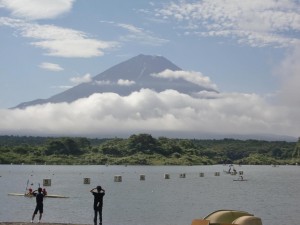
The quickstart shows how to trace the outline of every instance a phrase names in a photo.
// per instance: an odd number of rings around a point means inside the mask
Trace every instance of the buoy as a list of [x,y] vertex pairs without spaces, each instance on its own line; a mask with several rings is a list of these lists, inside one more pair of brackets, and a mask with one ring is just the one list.
[[141,175],[140,176],[140,180],[143,181],[145,180],[145,175],[143,174]]
[[204,177],[204,173],[201,172],[199,175],[200,177]]
[[86,184],[90,184],[90,178],[83,178],[83,183]]
[[114,177],[114,181],[117,182],[122,182],[122,177],[123,176],[117,175],[115,176]]
[[170,175],[168,174],[164,174],[164,178],[166,179],[170,179]]
[[178,176],[181,178],[185,178],[186,176],[186,174],[184,173],[182,173]]
[[43,179],[43,186],[51,186],[51,179]]
[[220,172],[215,172],[215,176],[220,176]]

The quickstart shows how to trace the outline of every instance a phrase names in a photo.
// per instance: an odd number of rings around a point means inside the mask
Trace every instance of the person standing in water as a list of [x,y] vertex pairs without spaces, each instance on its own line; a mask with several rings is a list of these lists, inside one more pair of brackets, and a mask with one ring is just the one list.
[[[39,213],[39,220],[38,222],[40,223],[42,217],[43,211],[43,200],[44,196],[42,192],[42,188],[37,188],[39,189],[32,192],[33,196],[37,197],[36,198],[36,207],[32,216],[32,218],[31,222],[33,223],[35,216],[39,210],[40,215]],[[36,193],[37,192],[39,193]]]
[[102,225],[102,215],[103,201],[103,197],[105,194],[105,190],[100,186],[96,186],[98,187],[94,188],[91,190],[90,191],[94,196],[94,225],[97,225],[97,218],[99,212],[99,225]]

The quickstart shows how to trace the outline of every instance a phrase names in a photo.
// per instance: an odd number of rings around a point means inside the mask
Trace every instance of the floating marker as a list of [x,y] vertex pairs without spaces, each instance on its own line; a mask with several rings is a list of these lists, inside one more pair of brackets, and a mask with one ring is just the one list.
[[140,180],[143,181],[145,180],[145,175],[143,174],[141,175],[140,176]]
[[181,178],[185,178],[186,176],[186,174],[184,173],[182,173],[178,176]]
[[90,178],[83,178],[83,183],[86,184],[90,184]]
[[164,174],[164,178],[166,179],[170,179],[170,175],[168,174]]
[[51,186],[51,179],[43,179],[43,186]]
[[215,172],[215,176],[220,176],[220,172]]
[[199,175],[200,177],[204,177],[204,173],[201,172]]
[[114,176],[114,182],[122,182],[122,177],[123,176],[118,175]]

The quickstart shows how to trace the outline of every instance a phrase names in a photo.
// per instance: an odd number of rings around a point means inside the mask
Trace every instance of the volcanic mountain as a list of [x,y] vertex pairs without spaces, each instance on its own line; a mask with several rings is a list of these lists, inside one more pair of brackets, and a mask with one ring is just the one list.
[[87,97],[95,93],[113,92],[122,96],[126,96],[135,91],[138,91],[143,88],[147,88],[159,92],[169,89],[172,89],[182,93],[190,94],[205,90],[212,91],[217,91],[215,90],[209,89],[187,81],[184,79],[168,79],[152,76],[166,70],[175,71],[179,71],[183,70],[162,56],[158,56],[142,55],[142,54],[120,63],[93,77],[92,81],[88,83],[82,83],[47,99],[39,99],[19,104],[14,108],[25,108],[29,106],[40,104],[50,103],[71,102],[81,98]]

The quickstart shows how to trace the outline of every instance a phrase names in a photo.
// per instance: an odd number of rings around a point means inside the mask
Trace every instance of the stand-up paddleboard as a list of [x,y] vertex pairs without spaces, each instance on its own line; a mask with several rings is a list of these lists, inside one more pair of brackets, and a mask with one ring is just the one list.
[[[30,197],[34,197],[36,196],[26,194],[18,193],[8,193],[8,195],[13,196],[22,196],[32,198]],[[59,195],[48,194],[45,196],[43,197],[52,198],[68,198],[70,197]]]
[[247,181],[247,179],[235,179],[232,181]]

